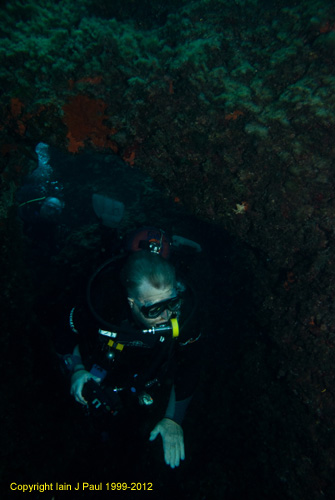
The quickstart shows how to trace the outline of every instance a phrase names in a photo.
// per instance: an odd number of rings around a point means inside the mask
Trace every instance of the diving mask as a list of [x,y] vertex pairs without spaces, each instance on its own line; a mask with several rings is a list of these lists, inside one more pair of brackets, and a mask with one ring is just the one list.
[[168,310],[174,313],[178,312],[180,308],[181,304],[181,299],[178,295],[168,299],[149,305],[143,305],[142,303],[135,299],[134,300],[139,307],[142,314],[145,318],[150,319],[155,319],[162,315],[164,311]]

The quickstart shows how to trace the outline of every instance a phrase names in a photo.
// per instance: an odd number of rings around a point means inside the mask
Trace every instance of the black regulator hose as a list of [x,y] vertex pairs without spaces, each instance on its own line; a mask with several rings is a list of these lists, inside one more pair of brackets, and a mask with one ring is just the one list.
[[125,258],[125,255],[121,254],[109,259],[99,266],[94,272],[91,276],[88,282],[86,292],[86,298],[89,309],[92,314],[98,322],[106,328],[111,329],[119,328],[115,325],[114,325],[103,319],[103,317],[97,312],[92,303],[92,286],[94,281],[101,272],[107,268],[110,264],[115,263]]

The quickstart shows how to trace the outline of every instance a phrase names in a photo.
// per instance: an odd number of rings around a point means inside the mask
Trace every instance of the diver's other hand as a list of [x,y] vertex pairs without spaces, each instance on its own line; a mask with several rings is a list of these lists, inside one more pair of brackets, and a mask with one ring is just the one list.
[[83,398],[82,392],[84,385],[88,380],[92,379],[99,383],[101,379],[93,375],[84,369],[79,370],[72,375],[71,382],[71,387],[70,392],[77,402],[87,406],[88,402]]
[[179,467],[180,461],[185,459],[184,443],[183,430],[181,426],[172,420],[167,418],[163,418],[155,427],[151,432],[149,440],[152,441],[156,438],[158,434],[161,434],[163,443],[164,456],[165,462],[168,466],[169,464],[171,468]]

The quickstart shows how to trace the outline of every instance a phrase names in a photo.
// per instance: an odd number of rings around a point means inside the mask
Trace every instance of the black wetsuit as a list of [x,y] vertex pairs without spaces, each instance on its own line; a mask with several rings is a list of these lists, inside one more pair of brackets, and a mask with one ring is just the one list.
[[[171,333],[164,336],[158,333],[154,335],[142,333],[139,327],[134,324],[121,283],[119,281],[119,263],[112,262],[110,267],[97,274],[91,282],[88,304],[74,307],[69,312],[66,347],[57,350],[69,353],[78,345],[85,369],[89,372],[95,364],[107,372],[102,386],[120,390],[119,394],[126,399],[130,397],[134,400],[144,391],[150,394],[150,385],[157,381],[161,382],[168,379],[173,386],[175,398],[171,396],[166,416],[180,424],[197,383],[200,369],[201,349],[201,336],[195,314],[196,305],[193,291],[187,285],[182,295],[183,299],[179,321],[180,331],[178,338],[173,338]],[[120,326],[124,331],[111,347],[107,343],[112,339],[99,333],[99,329],[107,331],[117,331]],[[124,259],[119,259],[122,265]],[[68,334],[70,328],[72,335]]]

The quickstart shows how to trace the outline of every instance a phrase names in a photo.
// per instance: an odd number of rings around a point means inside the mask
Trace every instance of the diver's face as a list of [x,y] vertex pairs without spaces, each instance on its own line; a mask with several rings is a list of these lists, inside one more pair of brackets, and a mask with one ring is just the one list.
[[154,287],[146,281],[143,282],[136,297],[127,299],[131,308],[134,319],[139,322],[148,327],[166,323],[171,318],[172,312],[167,309],[162,311],[158,317],[152,319],[145,317],[141,311],[141,306],[149,306],[172,298],[175,294],[173,287],[167,287],[162,289],[158,289]]

